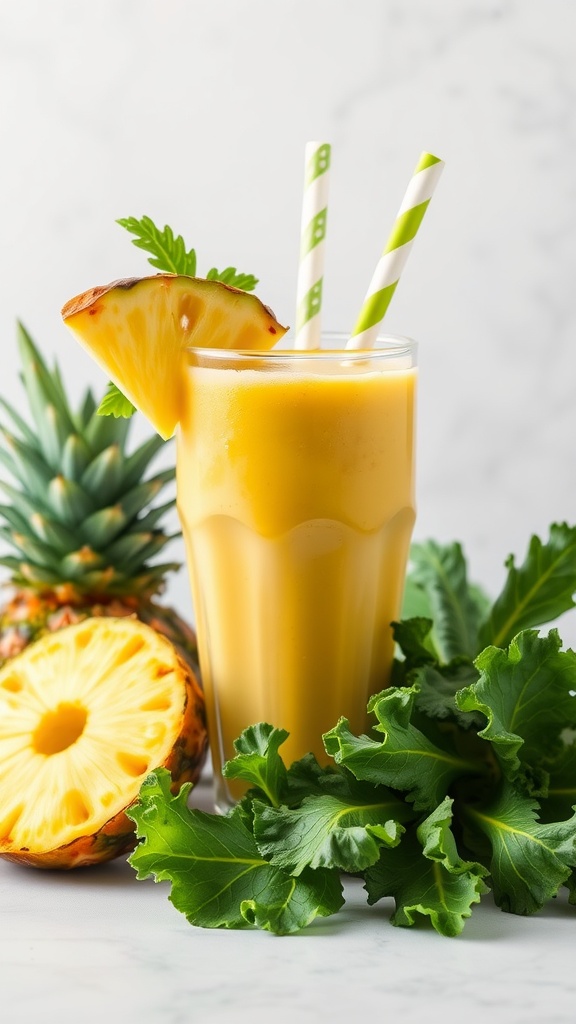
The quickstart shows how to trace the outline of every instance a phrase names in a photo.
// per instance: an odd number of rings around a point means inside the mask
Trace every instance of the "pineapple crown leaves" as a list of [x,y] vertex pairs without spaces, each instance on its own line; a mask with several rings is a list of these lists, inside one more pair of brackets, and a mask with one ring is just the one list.
[[[171,273],[193,277],[197,276],[197,258],[195,248],[187,249],[183,237],[174,233],[171,227],[166,225],[161,230],[150,217],[145,215],[140,218],[131,217],[118,219],[117,223],[134,236],[132,244],[150,254],[147,261],[160,272]],[[121,418],[130,418],[136,411],[135,407],[113,382],[109,382],[106,393],[98,409],[99,415]],[[221,282],[248,292],[256,288],[258,280],[254,275],[241,273],[232,265],[220,271],[213,266],[206,274],[207,279]]]
[[18,323],[17,336],[22,369],[21,378],[27,395],[32,421],[30,425],[8,401],[0,397],[0,410],[10,422],[10,428],[0,421],[0,460],[14,482],[0,481],[0,489],[7,500],[0,507],[0,537],[13,551],[0,558],[0,564],[9,569],[14,584],[46,589],[72,582],[79,595],[152,594],[162,588],[165,574],[180,567],[178,562],[156,564],[155,557],[177,534],[167,534],[160,523],[175,505],[175,498],[154,505],[160,493],[174,480],[174,468],[165,469],[145,479],[150,464],[165,442],[155,434],[129,454],[126,450],[130,421],[104,418],[97,415],[97,403],[88,389],[76,411],[72,410],[57,366],[50,370],[23,325]]

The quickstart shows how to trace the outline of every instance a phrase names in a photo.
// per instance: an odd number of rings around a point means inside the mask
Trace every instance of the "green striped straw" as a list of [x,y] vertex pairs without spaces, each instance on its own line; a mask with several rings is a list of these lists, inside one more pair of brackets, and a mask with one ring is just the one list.
[[414,240],[444,166],[444,161],[424,151],[420,158],[404,196],[390,235],[374,273],[356,323],[346,347],[355,349],[370,348],[375,344],[381,322],[385,315],[397,285]]
[[321,314],[329,177],[331,146],[326,142],[310,141],[305,146],[305,174],[302,210],[300,253],[297,289],[296,328],[295,345],[296,349],[314,349],[320,347],[321,333]]

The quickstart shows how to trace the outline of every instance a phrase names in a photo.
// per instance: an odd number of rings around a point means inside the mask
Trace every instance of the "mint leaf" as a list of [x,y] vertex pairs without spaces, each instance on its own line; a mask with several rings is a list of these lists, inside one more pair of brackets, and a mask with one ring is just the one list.
[[383,897],[392,896],[397,907],[390,921],[395,925],[412,926],[418,914],[429,918],[436,931],[446,936],[454,936],[460,934],[473,906],[488,889],[483,880],[488,871],[479,863],[464,860],[459,856],[451,829],[452,815],[452,799],[447,798],[415,829],[411,829],[394,849],[382,849],[378,863],[367,869],[365,876],[368,903],[372,905]]
[[161,768],[147,777],[141,788],[139,801],[126,812],[137,825],[137,836],[143,840],[128,859],[140,879],[153,875],[156,881],[169,881],[172,885],[170,898],[175,907],[193,924],[204,927],[242,928],[254,924],[278,934],[286,934],[303,928],[318,916],[328,916],[338,910],[344,901],[337,871],[306,871],[298,878],[292,877],[263,859],[238,807],[225,817],[189,809],[187,803],[190,784],[184,785],[177,796],[170,794],[171,778],[167,770]]
[[196,276],[196,254],[194,249],[187,250],[182,235],[175,236],[171,228],[167,225],[161,230],[154,223],[150,217],[144,216],[140,219],[132,217],[118,219],[117,223],[136,236],[132,241],[135,246],[151,254],[148,261],[152,266],[163,272],[185,275],[192,277]]
[[508,575],[503,589],[481,627],[479,637],[482,648],[490,645],[506,647],[516,634],[522,630],[552,621],[575,606],[574,595],[576,591],[576,528],[563,523],[551,525],[548,542],[544,543],[535,535],[531,538],[527,554],[522,565],[516,568],[514,556],[510,555],[505,564],[508,570]]
[[106,416],[111,415],[118,418],[130,418],[136,411],[135,406],[122,393],[113,382],[109,382],[104,396],[101,401],[97,410],[97,414]]
[[450,745],[449,735],[444,738],[442,747],[430,739],[411,722],[418,691],[416,686],[409,688],[390,688],[372,698],[368,707],[377,716],[378,724],[374,728],[385,735],[381,743],[366,736],[357,737],[350,731],[348,721],[342,717],[336,726],[323,737],[327,752],[348,769],[359,779],[406,792],[406,799],[414,804],[415,810],[425,810],[435,807],[443,799],[450,784],[460,775],[482,771],[482,766],[478,762],[461,757]]
[[215,268],[211,268],[208,272],[206,276],[208,280],[215,280],[244,291],[253,291],[256,287],[258,283],[258,279],[252,275],[237,272],[236,267],[229,267],[222,271],[219,271]]
[[478,628],[485,604],[478,588],[471,588],[468,583],[466,561],[460,544],[441,545],[433,541],[427,542],[412,545],[410,555],[411,568],[410,577],[413,583],[423,591],[429,604],[434,625],[433,638],[441,660],[448,662],[459,656],[474,657],[478,652]]
[[226,778],[242,780],[259,789],[273,805],[278,805],[281,801],[286,788],[287,776],[285,765],[277,750],[290,734],[285,730],[276,728],[266,723],[259,723],[246,729],[233,743],[238,755],[224,764],[222,773]]
[[455,699],[461,711],[480,711],[488,722],[478,735],[492,743],[504,773],[512,781],[520,781],[522,767],[527,766],[526,780],[530,780],[532,769],[540,767],[546,756],[557,747],[564,727],[576,724],[576,700],[570,694],[576,692],[576,654],[572,651],[561,652],[561,640],[556,630],[551,630],[547,637],[539,637],[537,631],[527,629],[513,639],[507,651],[494,647],[487,648],[474,662],[480,673],[479,680],[460,692]]
[[[556,895],[561,885],[570,878],[571,868],[576,867],[576,812],[566,821],[547,823],[537,823],[538,802],[530,798],[520,796],[509,783],[505,783],[499,796],[488,806],[479,808],[467,807],[465,813],[468,822],[486,837],[491,847],[490,870],[496,904],[506,911],[523,915],[531,914],[541,909],[547,900]],[[467,834],[466,839],[474,850],[476,844],[473,831]]]
[[294,875],[299,875],[308,867],[338,868],[353,873],[360,871],[377,860],[381,845],[396,846],[404,829],[400,823],[414,817],[410,808],[384,787],[376,787],[357,782],[349,773],[342,771],[329,777],[320,792],[305,797],[298,808],[285,807],[275,808],[254,800],[254,834],[260,852],[271,863],[288,871]]

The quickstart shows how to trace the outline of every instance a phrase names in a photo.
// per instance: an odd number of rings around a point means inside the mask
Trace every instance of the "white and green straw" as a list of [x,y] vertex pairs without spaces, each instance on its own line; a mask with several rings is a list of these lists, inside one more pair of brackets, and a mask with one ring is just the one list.
[[303,197],[300,251],[297,294],[295,349],[314,349],[320,347],[321,331],[321,312],[324,266],[324,255],[327,219],[327,208],[331,147],[328,143],[314,141],[306,143],[305,154],[305,176]]
[[348,348],[359,349],[372,347],[376,340],[380,324],[385,315],[397,285],[414,240],[443,169],[445,162],[425,151],[421,156],[405,194],[388,240],[374,273],[358,318],[347,345]]

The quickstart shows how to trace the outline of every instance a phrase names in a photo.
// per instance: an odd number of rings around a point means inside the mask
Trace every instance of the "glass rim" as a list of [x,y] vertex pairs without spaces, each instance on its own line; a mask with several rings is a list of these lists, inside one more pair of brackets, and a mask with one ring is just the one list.
[[363,348],[345,348],[350,335],[343,332],[326,331],[322,335],[322,342],[337,343],[332,347],[323,347],[315,349],[278,348],[266,349],[255,349],[215,348],[190,346],[183,350],[195,359],[204,357],[217,361],[233,361],[237,358],[248,361],[267,360],[274,362],[299,359],[312,362],[344,357],[353,362],[374,358],[407,356],[414,358],[419,344],[411,337],[390,333],[378,335],[374,346]]

